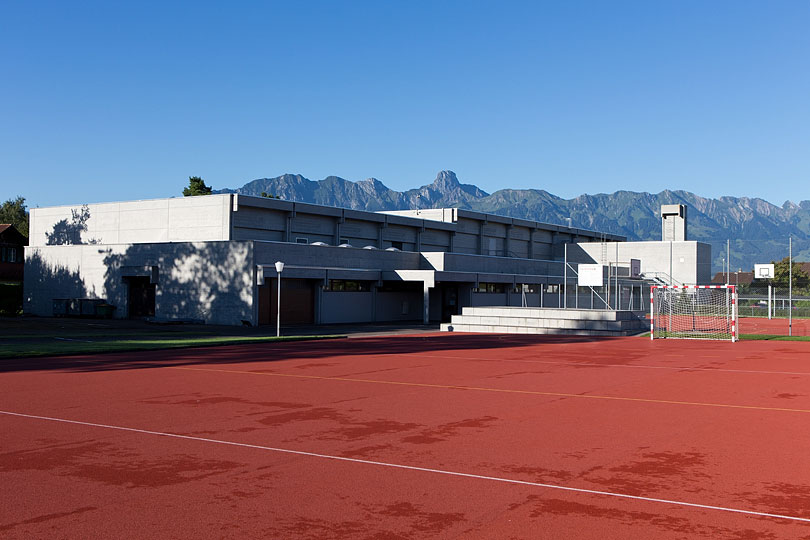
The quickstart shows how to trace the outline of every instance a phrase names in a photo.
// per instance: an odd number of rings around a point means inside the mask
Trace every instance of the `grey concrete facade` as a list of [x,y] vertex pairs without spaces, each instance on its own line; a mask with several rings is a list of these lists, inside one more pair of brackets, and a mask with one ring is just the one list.
[[642,275],[652,280],[668,284],[682,285],[687,284],[708,284],[711,280],[711,245],[694,241],[684,241],[662,242],[650,241],[648,242],[619,242],[606,244],[594,243],[579,243],[568,247],[568,259],[576,263],[617,264],[625,268],[629,267],[631,259],[640,259]]
[[31,209],[31,244],[26,248],[25,311],[35,315],[51,316],[55,298],[102,298],[117,307],[115,317],[148,316],[157,319],[189,319],[221,324],[267,324],[275,318],[276,261],[286,262],[282,277],[282,324],[296,318],[317,324],[409,320],[442,321],[466,306],[531,305],[551,307],[561,305],[564,245],[580,246],[578,258],[586,262],[592,249],[601,250],[602,242],[626,244],[620,236],[456,209],[377,213],[224,193],[218,195]]

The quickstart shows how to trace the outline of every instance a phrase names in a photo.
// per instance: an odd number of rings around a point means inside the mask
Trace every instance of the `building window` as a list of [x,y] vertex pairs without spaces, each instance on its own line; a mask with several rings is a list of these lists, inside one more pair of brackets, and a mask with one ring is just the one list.
[[391,247],[395,248],[399,250],[403,250],[403,242],[399,241],[391,241]]
[[521,293],[523,292],[528,293],[538,293],[538,285],[534,284],[517,284],[514,292]]
[[480,293],[505,293],[507,288],[506,284],[500,283],[494,283],[480,282],[476,291]]
[[16,255],[17,252],[16,248],[8,248],[8,262],[15,263],[17,258]]
[[300,244],[308,244],[308,238],[304,237],[296,237],[295,242],[295,243]]
[[555,284],[548,284],[546,288],[546,292],[549,293],[555,293],[559,292],[559,285]]
[[341,280],[333,279],[329,281],[329,290],[336,292],[370,292],[370,282],[365,281]]

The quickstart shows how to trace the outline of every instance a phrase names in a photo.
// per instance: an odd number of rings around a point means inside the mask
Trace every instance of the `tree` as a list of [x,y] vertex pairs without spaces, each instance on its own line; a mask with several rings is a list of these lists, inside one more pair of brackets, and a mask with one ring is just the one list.
[[19,196],[14,199],[10,199],[4,202],[0,207],[0,223],[7,224],[11,224],[22,234],[27,237],[29,236],[29,214],[26,209],[24,197]]
[[[770,282],[774,287],[783,288],[789,288],[790,263],[789,258],[785,257],[779,262],[772,262],[774,265],[774,279]],[[802,269],[800,264],[794,261],[793,263],[792,276],[793,288],[802,288],[807,287],[810,282],[810,276]]]
[[189,196],[210,195],[212,192],[212,188],[206,185],[202,178],[197,176],[190,176],[189,179],[189,186],[183,189],[183,196]]
[[266,198],[281,199],[281,197],[273,194],[268,194],[268,193],[263,191],[260,195],[262,196],[260,197]]

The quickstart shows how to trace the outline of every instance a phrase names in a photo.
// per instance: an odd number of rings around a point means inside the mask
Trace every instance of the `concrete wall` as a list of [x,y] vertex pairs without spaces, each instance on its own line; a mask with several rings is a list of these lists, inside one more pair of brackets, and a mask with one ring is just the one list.
[[501,257],[493,257],[452,253],[440,253],[435,252],[421,254],[425,261],[422,268],[435,268],[436,270],[466,272],[473,272],[499,274],[517,274],[546,276],[550,275],[557,276],[563,276],[563,265],[562,261],[535,260]]
[[26,247],[26,268],[24,286],[24,309],[26,313],[43,316],[52,316],[54,298],[103,298],[116,307],[115,317],[124,318],[128,315],[128,289],[124,278],[128,276],[149,276],[156,285],[156,319],[201,319],[208,323],[221,324],[240,324],[241,320],[254,321],[255,276],[251,242],[215,242],[57,246]]
[[341,323],[368,322],[373,321],[374,292],[339,292],[323,291],[321,319],[322,324]]
[[230,240],[231,194],[203,196],[40,208],[30,209],[30,232],[29,245],[33,247],[53,245],[102,244],[131,244],[140,243]]
[[256,264],[272,266],[276,261],[281,261],[292,266],[302,266],[320,268],[349,268],[383,270],[412,269],[420,269],[421,257],[419,253],[364,249],[356,247],[346,248],[334,246],[314,246],[300,245],[278,242],[255,242],[255,258]]
[[569,246],[568,251],[569,261],[585,263],[599,263],[616,262],[616,250],[618,246],[618,262],[622,265],[629,265],[630,259],[641,259],[641,271],[645,274],[657,273],[669,275],[672,268],[671,276],[677,284],[708,284],[711,280],[711,245],[693,241],[675,242],[630,242],[608,243],[604,254],[606,258],[602,261],[603,251],[600,243],[582,243]]

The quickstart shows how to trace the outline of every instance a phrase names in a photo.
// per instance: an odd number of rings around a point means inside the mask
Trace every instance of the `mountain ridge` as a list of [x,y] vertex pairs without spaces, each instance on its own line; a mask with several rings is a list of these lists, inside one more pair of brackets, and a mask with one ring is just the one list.
[[423,208],[454,207],[513,217],[566,225],[569,217],[574,227],[624,235],[629,241],[660,240],[660,205],[665,204],[685,204],[688,208],[688,239],[711,243],[714,265],[718,268],[725,257],[727,239],[732,242],[731,267],[749,270],[755,262],[767,262],[787,256],[788,237],[794,238],[794,257],[810,260],[810,200],[795,202],[786,200],[781,207],[760,198],[723,196],[716,198],[705,198],[688,191],[667,189],[657,193],[618,190],[612,193],[582,194],[571,199],[564,199],[544,189],[520,189],[506,188],[488,193],[474,185],[461,183],[454,172],[443,169],[432,183],[401,192],[390,189],[376,177],[355,182],[332,175],[315,182],[299,174],[286,174],[273,178],[255,179],[236,189],[221,189],[218,193],[236,193],[258,196],[264,192],[289,200],[371,211],[400,210]]

